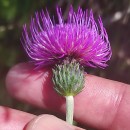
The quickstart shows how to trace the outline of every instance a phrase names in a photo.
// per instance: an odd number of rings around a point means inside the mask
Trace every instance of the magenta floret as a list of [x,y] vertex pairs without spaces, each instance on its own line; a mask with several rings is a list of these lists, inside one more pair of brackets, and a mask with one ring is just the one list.
[[25,24],[23,28],[22,38],[22,42],[25,49],[32,62],[35,64],[37,69],[47,66],[53,66],[60,63],[67,57],[71,59],[76,59],[79,63],[85,67],[87,66],[94,67],[99,67],[104,68],[108,65],[106,63],[109,59],[110,61],[111,54],[112,54],[110,45],[107,34],[100,17],[99,16],[98,21],[96,24],[92,11],[88,12],[89,11],[83,11],[80,7],[77,12],[74,12],[72,6],[68,14],[68,19],[66,20],[63,19],[62,13],[60,8],[57,8],[58,23],[51,19],[48,12],[41,11],[40,13],[36,13],[34,18],[31,19],[30,30],[28,33],[27,28]]

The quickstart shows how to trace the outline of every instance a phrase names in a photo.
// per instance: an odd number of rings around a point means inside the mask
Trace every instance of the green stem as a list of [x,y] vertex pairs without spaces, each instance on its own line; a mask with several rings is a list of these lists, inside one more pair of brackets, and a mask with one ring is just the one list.
[[72,125],[73,124],[73,120],[74,106],[74,100],[73,96],[68,96],[64,97],[66,98],[66,122],[67,122]]

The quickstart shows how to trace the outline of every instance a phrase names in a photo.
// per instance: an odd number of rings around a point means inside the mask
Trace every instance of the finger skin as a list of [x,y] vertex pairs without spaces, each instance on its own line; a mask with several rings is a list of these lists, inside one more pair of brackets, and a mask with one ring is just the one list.
[[81,128],[80,128],[70,125],[64,121],[60,119],[57,118],[57,117],[50,115],[43,114],[45,115],[41,115],[35,118],[29,123],[28,124],[26,128],[26,130],[86,130]]
[[0,107],[0,130],[44,130],[42,129],[49,130],[83,130],[83,129],[73,126],[70,125],[60,119],[58,119],[58,118],[51,115],[46,115],[48,114],[37,116],[27,113],[20,111],[5,107],[1,106]]
[[0,130],[24,130],[26,124],[35,117],[36,117],[35,115],[29,114],[21,111],[15,110],[5,107],[0,106]]
[[[92,127],[104,130],[129,130],[130,128],[130,122],[129,124],[130,116],[130,85],[114,81],[109,80],[94,76],[90,75],[86,75],[85,83],[85,87],[83,91],[75,97],[75,103],[74,118],[81,123],[92,126]],[[51,109],[49,110],[60,112],[65,112],[65,102],[64,98],[59,96],[53,89],[53,85],[51,79],[52,76],[51,69],[47,68],[42,69],[44,70],[38,71],[34,71],[32,65],[25,63],[17,65],[11,69],[7,76],[6,81],[6,85],[8,90],[11,95],[20,100],[42,108]]]

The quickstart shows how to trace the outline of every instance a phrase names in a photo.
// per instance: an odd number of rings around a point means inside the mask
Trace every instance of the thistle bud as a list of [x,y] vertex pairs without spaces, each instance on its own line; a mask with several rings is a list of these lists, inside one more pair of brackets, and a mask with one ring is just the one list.
[[82,90],[84,86],[84,70],[82,66],[80,66],[80,64],[74,59],[70,61],[67,59],[66,61],[65,59],[61,65],[56,65],[54,69],[53,70],[53,77],[52,79],[54,84],[54,88],[58,94],[62,95],[63,96],[73,96],[77,95],[81,90],[82,92]]

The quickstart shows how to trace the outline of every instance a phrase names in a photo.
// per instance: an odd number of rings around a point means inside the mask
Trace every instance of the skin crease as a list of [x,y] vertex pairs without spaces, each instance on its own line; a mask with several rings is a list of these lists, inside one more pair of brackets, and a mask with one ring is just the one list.
[[[130,128],[130,122],[129,124],[130,116],[130,85],[98,77],[90,75],[87,74],[86,77],[85,82],[85,86],[83,91],[75,97],[75,105],[74,116],[75,120],[86,126],[88,125],[96,129],[103,130],[129,130]],[[53,89],[53,85],[51,81],[52,74],[50,69],[49,68],[45,68],[41,71],[35,71],[33,70],[33,66],[27,63],[21,63],[12,68],[9,72],[6,79],[6,84],[8,92],[14,97],[22,101],[36,106],[42,108],[46,109],[60,113],[65,113],[65,102],[64,98],[58,95],[57,94]],[[21,113],[21,115],[25,115],[19,117],[18,124],[21,123],[23,127],[27,123],[33,118],[34,118],[34,115],[27,114],[17,111],[11,110],[12,115],[16,115],[16,113]],[[4,125],[1,125],[3,122],[0,120],[0,129],[2,129]],[[3,117],[4,116],[1,112],[2,111],[0,108],[0,115]],[[16,126],[17,125],[17,121],[15,121],[14,125]],[[26,119],[26,121],[24,117],[24,116],[28,117]],[[13,122],[14,118],[13,119],[12,117],[11,122]],[[8,124],[9,126],[8,121],[6,127]],[[13,123],[10,125],[13,126]],[[16,130],[20,130],[22,129],[18,129]]]

